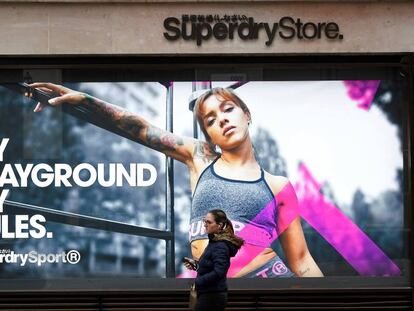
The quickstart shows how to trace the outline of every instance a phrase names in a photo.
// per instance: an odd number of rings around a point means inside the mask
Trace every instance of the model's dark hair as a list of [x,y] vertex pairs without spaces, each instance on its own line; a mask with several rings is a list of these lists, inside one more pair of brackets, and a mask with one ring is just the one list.
[[222,97],[226,101],[231,101],[241,108],[244,112],[250,116],[250,111],[246,104],[230,89],[226,88],[217,87],[209,90],[205,93],[200,96],[195,103],[194,114],[205,137],[208,143],[213,147],[215,147],[211,140],[206,130],[203,119],[202,110],[204,103],[210,96],[214,95]]
[[212,215],[216,223],[219,224],[222,230],[221,233],[222,234],[228,238],[225,238],[234,244],[239,248],[244,244],[244,240],[242,238],[238,237],[235,235],[233,226],[230,220],[228,219],[226,214],[223,210],[219,209],[214,209],[207,212]]

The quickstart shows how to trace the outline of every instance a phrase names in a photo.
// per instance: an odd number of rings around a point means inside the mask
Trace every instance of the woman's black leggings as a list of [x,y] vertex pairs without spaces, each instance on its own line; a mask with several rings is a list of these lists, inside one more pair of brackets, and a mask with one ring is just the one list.
[[223,311],[225,308],[227,304],[227,292],[215,292],[211,293],[203,293],[198,295],[197,302],[195,310],[198,311]]

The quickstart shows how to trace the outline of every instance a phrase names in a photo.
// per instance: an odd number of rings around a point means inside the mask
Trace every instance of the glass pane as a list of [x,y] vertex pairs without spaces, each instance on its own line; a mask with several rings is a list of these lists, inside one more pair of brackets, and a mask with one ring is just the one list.
[[[80,214],[103,218],[140,226],[165,229],[165,181],[165,156],[160,153],[66,114],[59,109],[45,109],[39,113],[33,113],[34,102],[1,87],[0,105],[2,120],[0,127],[1,136],[11,138],[5,153],[5,163],[35,164],[44,163],[53,167],[57,164],[68,164],[75,172],[75,167],[86,164],[90,165],[99,173],[99,165],[103,168],[104,180],[110,181],[111,165],[118,173],[124,171],[124,175],[110,186],[103,186],[99,178],[89,186],[82,186],[72,181],[69,186],[59,186],[51,185],[42,189],[29,182],[27,187],[13,187],[8,199],[14,201]],[[138,113],[152,123],[165,129],[165,112],[166,90],[159,83],[147,83],[85,83],[66,85],[72,89],[87,93],[100,99],[120,106],[132,112]],[[127,177],[143,173],[143,180],[151,179],[150,172],[142,164],[153,166],[156,176],[155,183],[141,187],[136,176],[135,180]],[[91,177],[89,170],[83,170],[80,176],[81,180],[86,181]]]

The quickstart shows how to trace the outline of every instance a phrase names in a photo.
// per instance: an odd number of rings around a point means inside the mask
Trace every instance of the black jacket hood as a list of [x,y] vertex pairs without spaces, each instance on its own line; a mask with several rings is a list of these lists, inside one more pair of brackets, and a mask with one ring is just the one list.
[[231,235],[224,233],[217,233],[215,234],[209,234],[208,236],[210,241],[224,241],[229,247],[230,253],[230,257],[234,257],[237,253],[237,252],[243,244],[244,241],[237,237],[233,235]]

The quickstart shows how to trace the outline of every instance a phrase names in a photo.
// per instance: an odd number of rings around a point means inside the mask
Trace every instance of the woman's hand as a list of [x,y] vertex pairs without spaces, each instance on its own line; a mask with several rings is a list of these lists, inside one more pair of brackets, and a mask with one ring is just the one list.
[[183,263],[186,268],[190,270],[197,270],[198,266],[198,262],[193,259],[186,257],[185,256],[182,260]]
[[[28,85],[32,88],[36,88],[54,97],[48,101],[50,105],[54,106],[58,106],[63,103],[76,104],[80,104],[85,98],[85,94],[62,86],[50,83],[35,83]],[[39,102],[35,107],[34,112],[39,112],[47,105]],[[30,94],[27,95],[30,97]]]

